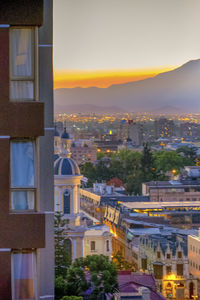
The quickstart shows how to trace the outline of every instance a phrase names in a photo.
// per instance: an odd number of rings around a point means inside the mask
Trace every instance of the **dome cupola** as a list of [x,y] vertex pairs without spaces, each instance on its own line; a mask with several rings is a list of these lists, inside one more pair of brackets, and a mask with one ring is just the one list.
[[78,166],[76,162],[71,158],[67,157],[62,157],[61,155],[54,163],[54,175],[61,175],[65,176],[67,175],[72,176],[76,176],[76,175],[80,176],[80,171]]

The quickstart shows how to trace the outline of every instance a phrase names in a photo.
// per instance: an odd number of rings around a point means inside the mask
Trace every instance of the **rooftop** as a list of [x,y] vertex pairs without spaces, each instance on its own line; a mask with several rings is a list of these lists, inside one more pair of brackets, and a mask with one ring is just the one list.
[[156,286],[154,277],[150,274],[138,273],[132,273],[129,271],[120,271],[118,275],[118,279],[119,291],[122,293],[130,293],[136,291],[134,290],[139,290],[140,287],[145,287],[149,289],[150,291],[150,300],[165,300],[165,299],[162,295],[157,292],[156,291]]
[[125,202],[120,204],[120,205],[129,209],[142,209],[140,210],[147,209],[158,209],[163,210],[166,208],[176,208],[197,207],[200,211],[200,201],[187,201],[185,202],[181,201],[179,202]]
[[186,186],[200,186],[200,180],[196,180],[188,179],[188,178],[180,181],[176,180],[168,181],[155,181],[143,183],[146,185],[152,188],[174,188],[174,187],[178,188],[182,188]]

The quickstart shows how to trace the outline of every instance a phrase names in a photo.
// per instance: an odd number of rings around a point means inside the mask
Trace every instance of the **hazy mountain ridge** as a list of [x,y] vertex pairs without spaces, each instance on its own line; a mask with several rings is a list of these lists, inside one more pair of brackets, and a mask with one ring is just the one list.
[[113,112],[126,111],[154,111],[165,112],[165,107],[170,107],[173,112],[173,107],[180,112],[200,112],[200,60],[196,60],[190,61],[178,68],[169,72],[161,73],[154,77],[138,81],[121,84],[117,85],[113,85],[108,88],[102,88],[90,87],[90,88],[58,89],[54,91],[55,99],[55,112],[73,112],[80,112],[86,109],[86,111],[94,111],[103,112],[107,109],[110,113],[114,108]]

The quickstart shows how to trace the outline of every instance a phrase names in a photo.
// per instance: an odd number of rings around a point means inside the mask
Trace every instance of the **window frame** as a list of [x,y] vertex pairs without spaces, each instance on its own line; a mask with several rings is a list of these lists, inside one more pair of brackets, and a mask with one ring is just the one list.
[[169,253],[166,254],[166,259],[171,259],[171,254]]
[[[91,252],[95,252],[96,250],[96,242],[95,241],[91,241],[90,244],[90,250]],[[94,245],[94,249],[92,249],[92,245]]]
[[[166,275],[171,275],[172,273],[172,266],[171,265],[167,265],[166,268]],[[170,269],[170,270],[169,271],[169,269]]]
[[182,259],[183,258],[182,251],[178,251],[177,256],[178,259]]
[[106,240],[106,251],[109,252],[110,252],[110,241],[108,240]]
[[[9,80],[10,84],[9,93],[9,100],[12,102],[18,102],[16,103],[23,102],[27,102],[38,101],[39,93],[38,89],[39,87],[39,76],[38,55],[38,27],[36,26],[11,26],[9,29]],[[13,51],[12,46],[11,31],[14,29],[30,29],[33,31],[32,48],[33,57],[32,60],[32,71],[33,69],[32,76],[29,76],[25,77],[23,76],[19,77],[15,76],[12,75],[12,57]],[[11,96],[11,82],[15,82],[16,81],[22,82],[25,81],[31,81],[33,84],[33,97],[32,99],[28,98],[22,99],[12,99]]]
[[38,299],[37,298],[37,249],[12,249],[11,254],[11,294],[12,300],[16,300],[15,293],[15,284],[14,271],[14,254],[20,253],[24,254],[28,253],[32,253],[33,255],[33,275],[34,293],[34,300]]
[[[38,190],[38,175],[39,177],[38,170],[38,139],[34,138],[14,138],[10,139],[10,186],[9,205],[9,211],[12,212],[18,212],[16,213],[25,212],[36,212],[37,210],[37,204],[38,194],[37,196]],[[23,142],[33,142],[34,148],[34,187],[12,187],[11,179],[12,171],[12,156],[11,152],[12,142],[16,142],[14,141]],[[23,209],[21,210],[12,208],[12,192],[14,192],[15,191],[33,191],[34,193],[34,208],[32,209]]]
[[159,251],[157,251],[157,258],[160,259],[161,259],[161,252]]

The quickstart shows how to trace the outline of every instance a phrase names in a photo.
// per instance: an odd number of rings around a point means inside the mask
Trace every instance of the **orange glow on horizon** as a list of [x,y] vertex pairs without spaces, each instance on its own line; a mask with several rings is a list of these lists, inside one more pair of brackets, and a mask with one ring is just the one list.
[[67,71],[63,71],[55,70],[54,73],[54,89],[63,88],[71,88],[80,87],[84,88],[93,87],[106,88],[110,86],[115,84],[119,84],[136,81],[145,79],[151,77],[153,77],[160,73],[169,71],[174,69],[177,67],[165,67],[161,68],[134,70],[117,70],[87,71],[83,71],[79,70],[75,71],[71,70]]

